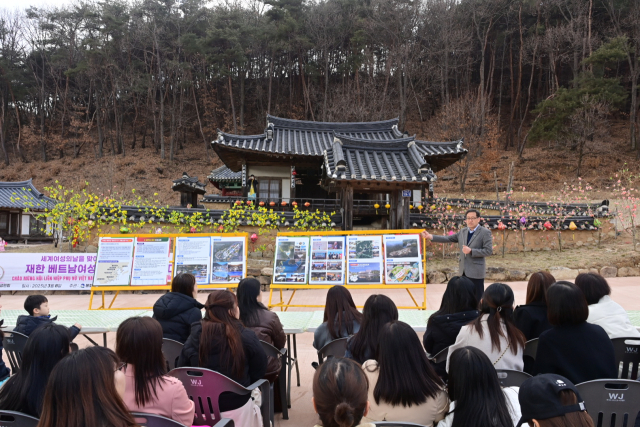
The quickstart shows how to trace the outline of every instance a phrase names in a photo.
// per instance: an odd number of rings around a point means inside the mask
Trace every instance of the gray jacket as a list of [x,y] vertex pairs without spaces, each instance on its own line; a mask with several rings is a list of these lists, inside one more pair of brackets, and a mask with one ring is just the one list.
[[[486,269],[485,257],[492,255],[493,251],[492,234],[490,230],[478,225],[471,238],[469,244],[466,243],[469,230],[467,226],[455,234],[448,236],[433,235],[433,242],[444,243],[457,243],[460,250],[459,271],[460,276],[464,275],[470,278],[477,279],[482,279],[485,277]],[[462,248],[465,244],[472,249],[471,253],[467,255],[462,252]]]

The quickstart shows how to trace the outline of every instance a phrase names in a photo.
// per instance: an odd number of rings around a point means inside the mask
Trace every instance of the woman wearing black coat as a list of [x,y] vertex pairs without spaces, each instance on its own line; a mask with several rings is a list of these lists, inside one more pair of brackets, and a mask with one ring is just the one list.
[[[423,337],[423,344],[428,354],[432,357],[444,349],[455,343],[458,334],[461,328],[477,318],[479,314],[475,286],[468,278],[455,276],[450,279],[445,290],[441,304],[440,309],[431,315],[428,321],[426,331]],[[447,379],[446,361],[434,365],[436,372],[443,379]]]
[[525,336],[526,340],[528,341],[539,337],[541,333],[551,328],[547,314],[547,303],[546,294],[549,287],[556,282],[555,278],[549,273],[545,271],[541,271],[531,275],[527,286],[526,305],[516,307],[514,314],[514,320],[516,325]]
[[552,285],[547,292],[548,318],[553,327],[540,335],[534,370],[535,374],[551,373],[563,376],[575,384],[597,379],[606,379],[617,378],[618,370],[616,366],[614,349],[611,341],[603,328],[586,322],[589,312],[586,299],[582,291],[574,284],[563,280]]
[[161,324],[163,331],[163,338],[168,338],[183,343],[187,340],[191,332],[191,325],[195,322],[202,320],[202,313],[201,311],[204,306],[195,299],[197,295],[197,288],[195,276],[188,273],[180,273],[173,278],[171,292],[164,295],[154,304],[153,311],[153,318],[157,320]]

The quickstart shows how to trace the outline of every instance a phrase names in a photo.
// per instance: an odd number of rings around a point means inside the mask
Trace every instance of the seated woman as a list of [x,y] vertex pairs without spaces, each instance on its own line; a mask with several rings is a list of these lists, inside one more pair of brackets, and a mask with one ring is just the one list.
[[176,378],[166,375],[166,362],[162,352],[162,328],[156,320],[149,317],[131,317],[121,323],[117,331],[116,340],[116,352],[121,362],[126,363],[121,370],[126,378],[126,391],[123,399],[126,406],[133,412],[145,412],[164,416],[190,427],[194,421],[195,404],[190,400],[182,383]]
[[184,343],[190,334],[191,330],[191,325],[195,322],[199,322],[202,318],[202,309],[204,306],[196,300],[197,296],[197,289],[196,278],[192,274],[186,273],[179,273],[173,278],[171,286],[171,291],[159,298],[153,306],[153,318],[159,321],[163,331],[163,337]]
[[467,326],[462,327],[454,343],[449,349],[446,368],[449,373],[450,358],[453,351],[461,347],[470,346],[476,347],[485,353],[496,369],[523,370],[523,353],[525,341],[524,335],[516,328],[513,319],[513,313],[514,295],[512,290],[508,285],[501,283],[495,283],[487,287],[480,302],[480,316]]
[[399,421],[429,426],[443,419],[448,409],[448,399],[444,384],[430,364],[415,332],[408,324],[395,320],[385,324],[379,336],[378,361],[370,360],[365,362],[363,368],[369,380],[369,397],[370,409],[365,419],[372,421]]
[[89,426],[104,427],[136,427],[137,424],[122,400],[125,390],[125,375],[119,370],[120,364],[114,352],[108,348],[96,346],[74,352],[60,361],[53,370],[46,387],[42,412],[38,427],[85,427]]
[[328,358],[315,372],[312,389],[313,393],[312,401],[314,409],[320,418],[321,424],[315,427],[375,427],[373,424],[361,421],[367,414],[369,409],[368,394],[369,384],[367,378],[360,365],[350,359],[340,358]]
[[516,307],[514,314],[514,319],[516,327],[524,334],[527,341],[538,338],[540,334],[551,327],[548,321],[547,314],[546,292],[551,285],[556,282],[555,278],[549,273],[545,271],[541,271],[532,274],[528,282],[526,297],[526,305]]
[[444,419],[438,423],[436,427],[462,427],[477,426],[510,427],[517,426],[521,415],[517,388],[501,388],[492,362],[485,353],[474,347],[469,346],[456,349],[451,353],[448,388],[448,394],[451,401],[449,411]]
[[640,337],[640,333],[631,323],[627,313],[622,306],[612,300],[610,296],[611,290],[605,278],[598,274],[594,273],[581,273],[576,277],[575,282],[576,286],[584,293],[588,306],[589,314],[587,320],[588,323],[599,325],[603,328],[610,338]]
[[[232,292],[225,290],[212,291],[205,305],[206,312],[203,320],[192,325],[192,331],[184,346],[178,362],[179,366],[203,367],[220,373],[246,387],[265,376],[267,365],[267,357],[255,333],[243,326],[239,319],[239,311],[236,297]],[[261,423],[260,411],[249,395],[240,395],[225,393],[220,396],[219,407],[223,417],[233,419],[236,425],[246,427],[259,427]]]
[[549,321],[553,327],[540,335],[534,370],[535,374],[551,373],[564,376],[575,384],[597,379],[617,378],[617,371],[613,344],[602,327],[586,322],[589,312],[586,299],[581,290],[572,282],[560,281],[551,286],[547,293],[548,313]]
[[375,360],[379,339],[379,335],[384,325],[393,320],[398,320],[398,311],[396,305],[391,299],[384,295],[374,295],[369,297],[365,303],[363,310],[363,319],[359,331],[348,340],[345,357],[350,358],[361,364],[370,359]]
[[40,417],[46,384],[52,371],[58,362],[69,354],[70,338],[68,329],[64,326],[52,323],[48,323],[34,330],[27,340],[22,356],[21,368],[15,375],[11,376],[0,390],[0,409],[21,412],[36,417]]
[[363,318],[362,314],[358,311],[348,289],[341,285],[337,285],[329,289],[326,300],[324,314],[323,323],[315,330],[314,335],[313,347],[318,350],[330,342],[336,339],[350,336],[358,332]]
[[[238,305],[240,312],[240,319],[245,326],[253,331],[259,339],[273,345],[279,349],[285,348],[286,336],[283,330],[283,327],[276,313],[270,311],[262,303],[261,283],[256,279],[252,278],[245,278],[240,281],[238,286],[237,293]],[[276,380],[280,372],[281,364],[280,359],[268,357],[268,361],[266,379],[273,383]]]
[[[423,344],[426,351],[432,357],[455,342],[461,328],[477,318],[479,314],[475,286],[466,276],[454,276],[449,280],[441,302],[439,310],[432,314],[429,318],[426,331],[423,337]],[[434,365],[437,374],[446,380],[446,361]]]
[[526,423],[531,427],[552,427],[565,426],[594,427],[593,419],[587,412],[576,387],[567,378],[549,373],[530,378],[523,382],[519,390],[519,400],[522,414],[521,423]]

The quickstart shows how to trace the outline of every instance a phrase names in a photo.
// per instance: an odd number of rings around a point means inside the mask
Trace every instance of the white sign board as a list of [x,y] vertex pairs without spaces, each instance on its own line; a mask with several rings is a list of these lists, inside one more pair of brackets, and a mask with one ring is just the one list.
[[96,268],[96,273],[93,282],[93,286],[126,286],[130,284],[133,248],[135,241],[135,237],[100,237],[99,241]]
[[211,255],[211,237],[178,237],[176,240],[176,250],[174,276],[180,273],[189,273],[195,276],[197,284],[209,284],[209,272],[211,263],[210,259]]
[[148,286],[164,285],[172,281],[172,263],[173,259],[172,244],[172,238],[168,237],[137,237],[136,239],[131,280],[131,285]]
[[94,277],[97,254],[59,253],[2,253],[0,257],[0,290],[6,291],[31,290],[73,290],[90,289]]

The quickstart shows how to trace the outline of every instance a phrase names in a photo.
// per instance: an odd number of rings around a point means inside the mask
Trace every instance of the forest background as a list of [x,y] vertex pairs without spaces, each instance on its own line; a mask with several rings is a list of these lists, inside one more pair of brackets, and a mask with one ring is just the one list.
[[0,181],[31,179],[41,188],[59,181],[70,188],[88,186],[94,193],[136,193],[175,205],[178,199],[167,189],[183,170],[203,177],[221,163],[209,145],[219,130],[240,134],[263,133],[267,114],[296,119],[322,121],[369,121],[399,117],[399,128],[428,141],[447,141],[464,137],[470,155],[441,174],[435,191],[492,192],[495,185],[504,191],[510,164],[515,163],[515,189],[558,190],[567,182],[582,177],[597,188],[605,188],[614,172],[638,173],[638,81],[640,77],[640,0],[327,0],[323,1],[277,0],[210,3],[200,0],[86,1],[74,0],[57,7],[0,10]]

